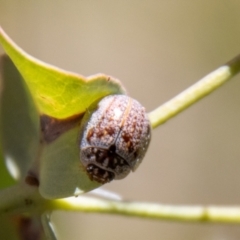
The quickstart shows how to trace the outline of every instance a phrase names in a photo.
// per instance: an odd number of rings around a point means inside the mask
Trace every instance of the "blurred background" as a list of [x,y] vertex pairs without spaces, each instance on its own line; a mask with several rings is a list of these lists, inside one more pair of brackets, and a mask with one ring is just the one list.
[[[0,24],[15,42],[30,54],[42,60],[62,68],[87,76],[101,72],[115,77],[121,80],[131,96],[138,100],[150,111],[171,98],[219,66],[240,53],[240,1],[236,0],[171,1],[155,0],[112,1],[108,0],[90,1],[85,0],[59,1],[26,1],[0,0]],[[239,185],[240,179],[240,124],[240,76],[238,76],[223,87],[168,122],[154,130],[150,148],[142,164],[136,173],[132,174],[125,179],[108,184],[103,188],[119,193],[124,199],[172,204],[195,204],[240,205]],[[201,224],[178,223],[94,214],[56,212],[52,215],[60,240],[95,239],[115,240],[130,239],[206,240],[240,239],[240,229],[238,225]]]

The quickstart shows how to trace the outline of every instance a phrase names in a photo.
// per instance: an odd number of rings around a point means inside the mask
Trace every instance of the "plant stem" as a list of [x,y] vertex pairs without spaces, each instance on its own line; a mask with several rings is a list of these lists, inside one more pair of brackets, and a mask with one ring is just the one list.
[[73,197],[62,199],[48,200],[41,197],[36,187],[32,187],[22,183],[10,188],[0,191],[0,214],[6,213],[11,214],[32,213],[36,214],[37,213],[41,214],[50,211],[54,211],[58,210],[79,212],[98,213],[103,213],[120,215],[151,219],[184,222],[201,222],[224,223],[240,223],[240,207],[216,206],[178,206],[150,203],[138,202],[105,200],[91,197],[87,197],[82,195],[78,197]]
[[209,94],[216,89],[229,80],[234,76],[240,71],[240,55],[239,55],[232,60],[211,73],[181,93],[172,99],[148,114],[152,127],[155,128],[170,119],[202,98]]
[[64,199],[54,200],[50,203],[52,209],[57,210],[74,211],[78,211],[92,213],[104,213],[122,215],[135,217],[152,219],[161,220],[166,220],[183,222],[187,221],[192,222],[201,222],[224,223],[240,223],[240,207],[230,207],[210,206],[206,207],[200,206],[175,206],[159,204],[149,203],[133,202],[115,201],[105,200],[81,196],[77,198],[76,197],[68,198]]
[[9,214],[22,213],[29,212],[27,213],[35,212],[33,213],[39,212],[41,213],[44,209],[46,200],[42,198],[38,192],[38,188],[30,186],[22,182],[20,183],[15,185],[11,187],[4,189],[0,191],[0,214],[6,213]]

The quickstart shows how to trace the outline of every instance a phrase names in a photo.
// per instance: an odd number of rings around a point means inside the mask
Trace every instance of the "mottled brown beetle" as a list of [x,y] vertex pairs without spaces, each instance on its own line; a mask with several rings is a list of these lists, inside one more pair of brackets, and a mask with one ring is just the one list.
[[86,112],[81,125],[80,144],[80,160],[91,179],[101,183],[109,182],[114,179],[121,179],[127,176],[131,170],[134,172],[141,162],[147,150],[151,136],[151,130],[149,121],[144,107],[137,101],[125,95],[109,95],[98,102],[92,104]]

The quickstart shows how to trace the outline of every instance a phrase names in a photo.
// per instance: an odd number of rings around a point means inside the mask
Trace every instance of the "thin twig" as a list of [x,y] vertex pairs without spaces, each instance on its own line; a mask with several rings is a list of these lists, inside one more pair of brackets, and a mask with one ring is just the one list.
[[78,197],[73,197],[62,199],[48,200],[41,197],[36,187],[30,187],[23,183],[21,183],[13,187],[0,191],[0,214],[6,213],[11,214],[32,213],[36,214],[37,213],[41,214],[47,211],[54,211],[58,210],[67,211],[111,214],[144,218],[159,220],[163,220],[183,222],[201,222],[224,223],[240,223],[240,206],[182,206],[151,203],[124,201],[119,201],[100,199],[91,197],[87,197],[82,195]]
[[165,220],[185,222],[185,221],[194,222],[201,222],[224,223],[240,223],[240,207],[216,206],[186,206],[168,205],[152,203],[121,201],[113,201],[93,198],[82,196],[77,198],[75,197],[57,200],[53,200],[52,202],[49,202],[50,206],[49,207],[55,210],[74,211],[78,211],[92,213],[102,213],[113,214],[136,217],[160,220]]
[[232,60],[211,73],[178,95],[169,101],[149,113],[149,117],[152,127],[155,128],[173,117],[196,102],[212,92],[229,80],[234,76],[240,71],[240,54]]

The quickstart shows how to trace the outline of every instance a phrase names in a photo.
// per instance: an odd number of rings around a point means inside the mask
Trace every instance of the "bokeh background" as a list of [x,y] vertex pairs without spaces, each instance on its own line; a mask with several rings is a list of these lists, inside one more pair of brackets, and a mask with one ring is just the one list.
[[[209,0],[195,1],[183,0],[175,1],[153,0],[126,0],[116,1],[104,0],[40,1],[28,1],[0,0],[0,24],[16,43],[29,53],[42,60],[65,69],[87,76],[102,72],[120,79],[132,97],[137,99],[150,111],[171,98],[219,66],[240,53],[240,0]],[[124,199],[172,204],[199,204],[236,205],[240,203],[240,149],[239,145],[240,139],[240,77],[238,76],[223,87],[168,122],[154,130],[150,148],[139,170],[122,181],[114,181],[103,188],[119,193]],[[178,223],[93,214],[56,212],[52,215],[60,240],[95,239],[114,240],[130,239],[207,240],[240,239],[240,229],[238,225]]]

